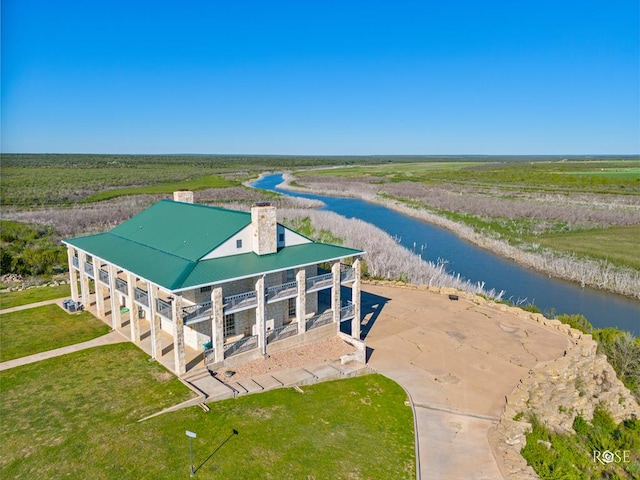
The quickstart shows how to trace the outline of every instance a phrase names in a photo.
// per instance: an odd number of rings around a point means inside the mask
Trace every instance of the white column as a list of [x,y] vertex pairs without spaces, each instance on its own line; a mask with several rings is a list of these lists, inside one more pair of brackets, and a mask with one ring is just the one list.
[[333,314],[333,322],[337,322],[337,331],[340,332],[340,319],[341,297],[340,293],[341,288],[340,273],[340,261],[336,261],[332,266],[332,278],[333,282],[332,289],[332,297],[331,301]]
[[157,307],[156,302],[158,297],[157,292],[158,290],[156,286],[148,282],[147,283],[147,295],[149,306],[150,315],[151,341],[151,356],[155,359],[162,357],[161,326],[160,318],[157,314]]
[[78,284],[78,272],[73,264],[73,259],[75,256],[75,250],[72,246],[67,246],[68,259],[69,271],[69,276],[71,293],[71,297],[75,302],[79,301]]
[[127,276],[128,292],[128,300],[130,319],[131,341],[135,343],[139,343],[141,339],[140,325],[139,323],[138,310],[134,300],[135,296],[134,290],[136,286],[136,276],[128,272]]
[[224,361],[224,333],[223,324],[224,320],[223,309],[222,287],[218,287],[212,289],[211,295],[212,309],[212,342],[214,346],[215,363]]
[[264,286],[264,277],[262,276],[255,281],[255,288],[257,296],[256,317],[256,328],[258,335],[258,347],[265,356],[266,350],[267,345],[266,340],[266,322],[265,324],[266,308]]
[[93,258],[94,276],[95,293],[96,301],[96,307],[97,317],[101,319],[105,319],[105,305],[104,298],[103,285],[100,280],[100,272],[102,261],[98,258],[94,256]]
[[361,315],[361,261],[359,258],[355,258],[353,263],[354,275],[354,282],[352,286],[352,292],[351,290],[354,317],[352,318],[351,334],[353,338],[360,339]]
[[109,284],[110,298],[111,310],[112,328],[115,330],[121,327],[122,319],[121,321],[120,305],[118,300],[119,296],[119,293],[116,287],[117,269],[114,265],[110,264],[108,265],[109,277]]
[[186,373],[185,349],[184,340],[184,327],[182,305],[182,297],[179,295],[174,295],[174,298],[172,302],[172,313],[174,328],[174,371],[176,375],[180,376]]
[[85,309],[89,309],[90,294],[89,279],[85,271],[85,265],[87,258],[84,252],[79,251],[78,260],[79,258],[79,266],[80,288],[81,295],[83,306],[84,304]]
[[306,272],[305,268],[300,268],[296,275],[297,286],[296,309],[296,318],[298,325],[298,333],[300,334],[305,332],[306,328]]

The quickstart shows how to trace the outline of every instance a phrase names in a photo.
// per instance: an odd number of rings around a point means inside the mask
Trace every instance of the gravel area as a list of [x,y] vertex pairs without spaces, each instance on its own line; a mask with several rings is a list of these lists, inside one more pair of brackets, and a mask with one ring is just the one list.
[[[290,349],[271,354],[268,358],[251,361],[231,368],[235,373],[229,380],[234,381],[246,378],[253,377],[276,371],[319,364],[332,361],[339,360],[341,356],[355,351],[353,347],[337,337],[333,337],[319,342]],[[224,373],[229,368],[224,368],[216,371],[219,378],[225,378]]]

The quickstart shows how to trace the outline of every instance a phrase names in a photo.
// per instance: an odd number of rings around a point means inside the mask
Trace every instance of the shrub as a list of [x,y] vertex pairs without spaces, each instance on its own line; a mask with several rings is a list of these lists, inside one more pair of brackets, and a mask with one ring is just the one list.
[[579,314],[571,314],[573,315],[565,314],[557,315],[557,319],[563,323],[567,324],[571,327],[581,331],[584,333],[588,334],[592,333],[593,329],[591,324],[583,315]]
[[0,221],[0,239],[2,243],[2,254],[0,260],[1,274],[12,273],[27,276],[49,275],[66,270],[67,262],[66,252],[63,246],[57,243],[54,229],[43,225],[26,224],[12,221]]

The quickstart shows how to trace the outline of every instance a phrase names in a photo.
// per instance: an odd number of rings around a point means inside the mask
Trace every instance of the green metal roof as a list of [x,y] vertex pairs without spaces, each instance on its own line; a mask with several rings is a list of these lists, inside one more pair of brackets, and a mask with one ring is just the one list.
[[362,251],[339,246],[315,242],[282,248],[276,253],[264,255],[258,255],[253,252],[226,257],[217,258],[198,262],[192,271],[183,281],[180,289],[203,285],[210,283],[219,283],[233,279],[255,276],[264,273],[288,269],[298,266],[314,264],[362,254]]
[[360,250],[315,242],[282,248],[278,252],[261,256],[254,253],[248,253],[205,260],[199,259],[251,223],[251,215],[248,213],[212,207],[162,200],[108,232],[65,240],[69,244],[170,290],[180,290],[202,285],[221,283],[235,279],[362,254]]
[[110,231],[113,235],[177,256],[193,261],[198,260],[236,233],[251,223],[251,217],[249,213],[194,204],[162,200],[136,215]]

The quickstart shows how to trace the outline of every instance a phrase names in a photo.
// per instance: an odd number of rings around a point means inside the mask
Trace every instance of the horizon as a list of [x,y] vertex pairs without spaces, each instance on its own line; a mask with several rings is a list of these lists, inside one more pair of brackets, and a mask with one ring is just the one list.
[[496,158],[503,157],[513,157],[522,158],[526,157],[547,158],[569,157],[574,158],[592,158],[596,159],[612,157],[623,157],[633,161],[640,157],[639,153],[606,153],[568,154],[564,153],[556,154],[525,154],[515,153],[493,154],[489,153],[485,154],[464,153],[456,154],[396,154],[392,153],[370,154],[297,154],[261,153],[125,153],[69,152],[2,152],[0,155],[14,155],[18,156],[25,155],[90,156],[138,156],[142,157],[167,156],[201,156],[224,157],[284,157],[349,158],[392,157],[396,158],[401,157],[437,158],[482,157]]

